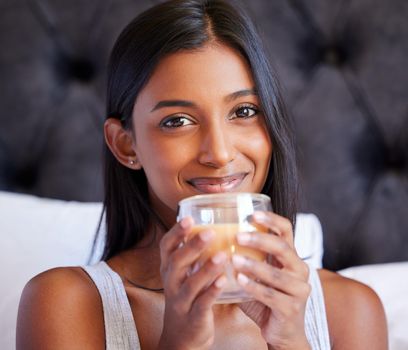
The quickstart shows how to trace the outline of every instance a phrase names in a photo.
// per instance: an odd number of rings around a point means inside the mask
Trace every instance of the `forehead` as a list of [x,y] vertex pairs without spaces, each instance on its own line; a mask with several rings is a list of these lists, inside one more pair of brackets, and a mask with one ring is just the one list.
[[238,52],[225,45],[216,44],[214,45],[208,45],[196,50],[184,51],[178,52],[165,57],[159,63],[148,82],[139,95],[138,100],[156,100],[160,98],[212,98],[225,96],[237,90],[254,88],[254,84],[251,71],[247,62]]

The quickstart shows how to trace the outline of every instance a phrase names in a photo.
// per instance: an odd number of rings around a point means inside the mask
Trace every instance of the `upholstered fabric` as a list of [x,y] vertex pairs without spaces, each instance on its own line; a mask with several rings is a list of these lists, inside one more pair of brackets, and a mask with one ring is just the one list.
[[[252,0],[245,2],[265,38],[283,88],[289,111],[293,116],[297,138],[302,185],[300,210],[317,214],[322,222],[325,235],[325,266],[334,269],[360,264],[408,260],[408,81],[406,65],[408,54],[408,2],[404,0],[385,1],[381,0]],[[40,196],[83,201],[99,201],[102,195],[101,156],[104,109],[105,73],[108,54],[117,35],[130,19],[156,1],[114,0],[0,0],[0,182],[0,189],[35,194]]]

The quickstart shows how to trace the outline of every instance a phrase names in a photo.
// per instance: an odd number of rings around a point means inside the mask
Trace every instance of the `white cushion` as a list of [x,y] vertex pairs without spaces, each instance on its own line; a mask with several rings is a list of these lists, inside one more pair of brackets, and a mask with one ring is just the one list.
[[[82,203],[40,198],[33,196],[4,192],[0,192],[0,246],[2,250],[0,257],[0,263],[2,267],[0,274],[0,331],[0,350],[15,349],[15,329],[19,299],[23,288],[30,278],[43,271],[58,266],[81,265],[87,264],[102,208],[101,203]],[[305,261],[315,267],[320,267],[323,251],[321,226],[316,216],[309,214],[299,214],[297,220],[295,242],[300,257],[309,257]],[[99,241],[93,262],[97,260],[102,250],[102,245]]]
[[0,274],[0,349],[6,350],[15,348],[15,329],[19,299],[24,285],[35,275],[45,270],[58,266],[79,265],[87,263],[102,207],[100,203],[88,203],[66,202],[57,200],[43,199],[32,196],[0,192],[0,245],[2,252],[0,256],[0,263],[2,267]]
[[322,268],[323,248],[323,237],[322,228],[319,220],[316,215],[310,214],[298,213],[296,219],[295,234],[295,241],[294,241],[297,253],[307,263],[311,266],[318,268]]
[[353,267],[339,271],[340,274],[346,277],[358,280],[374,289],[383,303],[387,318],[389,337],[389,349],[394,350],[408,350],[408,262],[368,265]]

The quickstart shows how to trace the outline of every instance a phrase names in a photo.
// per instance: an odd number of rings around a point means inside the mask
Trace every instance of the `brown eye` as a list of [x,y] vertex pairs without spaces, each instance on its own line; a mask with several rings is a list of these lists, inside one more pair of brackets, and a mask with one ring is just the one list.
[[253,117],[258,114],[258,110],[255,108],[251,106],[242,106],[238,108],[235,113],[236,117],[241,118],[249,118]]
[[174,116],[176,117],[171,117],[164,120],[160,125],[163,128],[177,128],[193,124],[193,122],[187,118],[182,116]]

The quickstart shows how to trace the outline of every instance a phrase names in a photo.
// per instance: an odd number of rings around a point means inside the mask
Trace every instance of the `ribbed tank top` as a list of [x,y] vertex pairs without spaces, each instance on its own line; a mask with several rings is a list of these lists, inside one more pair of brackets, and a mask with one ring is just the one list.
[[[136,327],[130,305],[125,290],[124,285],[119,275],[110,268],[105,262],[101,261],[95,265],[82,267],[92,279],[98,290],[102,300],[105,328],[106,350],[130,350],[141,349]],[[313,350],[329,350],[330,346],[329,335],[324,300],[320,280],[316,269],[311,267],[309,280],[312,290],[306,305],[305,320],[305,332],[308,340]]]

